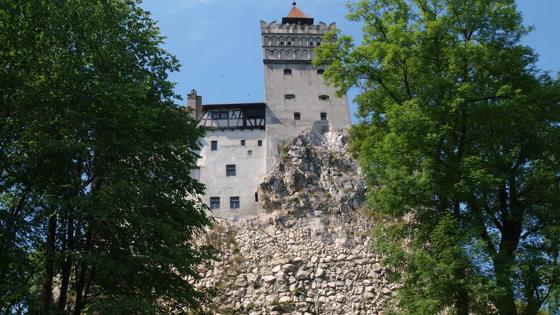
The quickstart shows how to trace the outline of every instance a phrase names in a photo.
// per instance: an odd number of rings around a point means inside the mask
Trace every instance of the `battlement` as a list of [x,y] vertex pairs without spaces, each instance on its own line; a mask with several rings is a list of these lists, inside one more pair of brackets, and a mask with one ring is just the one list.
[[323,35],[328,32],[336,29],[336,23],[327,24],[323,22],[319,22],[318,24],[308,25],[309,24],[280,23],[273,21],[269,23],[261,20],[260,23],[261,32],[264,36],[264,34],[314,34]]

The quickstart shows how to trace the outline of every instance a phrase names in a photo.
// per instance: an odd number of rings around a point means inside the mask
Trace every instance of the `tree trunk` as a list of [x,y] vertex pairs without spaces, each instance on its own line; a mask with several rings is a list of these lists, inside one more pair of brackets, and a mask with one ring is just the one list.
[[[82,261],[79,268],[79,274],[77,275],[76,294],[76,298],[74,311],[74,315],[80,315],[82,311],[85,306],[86,295],[84,291],[86,287],[86,282],[88,266],[87,266],[86,262]],[[86,226],[87,231],[86,236],[84,251],[86,254],[91,249],[91,245],[93,236],[93,234],[90,229]],[[78,270],[75,271],[78,273]]]
[[505,262],[498,262],[495,267],[497,286],[500,290],[500,293],[496,296],[495,301],[496,307],[500,315],[517,315],[517,308],[515,304],[513,285],[510,278],[510,269],[512,264]]
[[55,259],[54,259],[56,240],[56,227],[57,221],[55,213],[53,209],[49,217],[47,229],[47,238],[45,256],[43,276],[44,276],[42,288],[41,301],[41,314],[51,314],[53,296],[52,295],[53,287],[54,267]]
[[496,297],[495,301],[499,314],[504,315],[517,315],[517,308],[515,304],[514,289],[511,277],[514,264],[514,257],[517,246],[516,229],[514,224],[508,220],[504,220],[502,235],[502,239],[500,245],[500,252],[494,257],[494,269],[496,276],[496,284],[500,291]]
[[[68,293],[70,279],[71,269],[73,261],[70,257],[66,257],[62,267],[61,282],[60,295],[58,303],[58,311],[63,313],[66,308]],[[67,251],[71,253],[74,249],[74,223],[71,215],[68,220],[67,227]]]

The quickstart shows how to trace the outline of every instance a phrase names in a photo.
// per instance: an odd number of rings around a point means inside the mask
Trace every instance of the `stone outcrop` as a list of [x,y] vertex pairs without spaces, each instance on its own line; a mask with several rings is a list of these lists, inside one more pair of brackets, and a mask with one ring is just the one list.
[[214,314],[291,314],[295,315],[344,314],[383,314],[395,295],[395,285],[388,282],[388,274],[380,265],[380,257],[371,251],[370,229],[373,223],[369,217],[360,213],[359,209],[364,197],[364,184],[356,164],[347,153],[347,134],[340,132],[330,132],[321,136],[307,131],[289,143],[283,151],[279,165],[266,179],[259,189],[259,198],[268,211],[259,217],[238,221],[218,220],[214,228],[207,236],[207,241],[220,250],[222,259],[200,269],[205,278],[199,285],[206,288],[217,288]]
[[280,160],[278,166],[268,175],[260,186],[258,192],[260,202],[263,208],[271,210],[281,209],[300,214],[311,212],[346,213],[358,209],[364,198],[365,186],[357,164],[348,153],[348,134],[340,131],[329,132],[319,135],[310,131],[305,131],[280,150]]

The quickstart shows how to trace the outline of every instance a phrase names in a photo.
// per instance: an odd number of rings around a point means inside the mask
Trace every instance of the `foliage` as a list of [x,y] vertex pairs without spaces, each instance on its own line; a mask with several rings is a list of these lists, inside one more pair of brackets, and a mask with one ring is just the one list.
[[513,0],[362,0],[350,6],[349,19],[364,22],[364,36],[360,45],[355,45],[350,37],[332,33],[316,52],[315,65],[326,64],[325,77],[343,93],[352,88],[359,88],[357,99],[361,121],[351,129],[353,152],[357,155],[369,182],[368,202],[373,215],[388,219],[392,223],[376,228],[378,249],[387,256],[386,261],[403,285],[400,291],[400,306],[403,312],[413,314],[434,314],[448,308],[459,314],[537,314],[542,307],[557,311],[560,282],[560,95],[560,82],[537,69],[535,53],[519,41],[531,30],[525,27]]
[[46,1],[0,0],[0,227],[0,313],[82,314],[147,314],[179,312],[197,308],[206,301],[206,293],[196,290],[188,280],[199,278],[195,266],[212,256],[210,249],[194,245],[194,237],[211,223],[198,197],[204,187],[190,177],[190,171],[196,166],[198,141],[202,131],[188,113],[175,105],[176,96],[168,79],[168,72],[179,70],[177,59],[159,47],[163,39],[149,15],[134,0],[74,0]]

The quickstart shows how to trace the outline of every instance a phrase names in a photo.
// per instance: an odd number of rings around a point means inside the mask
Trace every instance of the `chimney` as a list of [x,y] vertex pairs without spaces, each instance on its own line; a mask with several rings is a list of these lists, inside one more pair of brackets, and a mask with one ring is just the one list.
[[197,92],[194,88],[187,96],[188,101],[187,104],[188,107],[193,109],[194,116],[195,120],[199,118],[202,112],[202,96],[197,96]]

